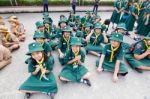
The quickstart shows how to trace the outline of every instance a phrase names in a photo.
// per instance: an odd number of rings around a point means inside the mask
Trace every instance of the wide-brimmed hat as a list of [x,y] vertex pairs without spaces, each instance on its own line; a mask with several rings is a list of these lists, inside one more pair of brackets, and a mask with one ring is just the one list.
[[102,29],[102,27],[100,23],[95,23],[94,25],[94,29]]
[[123,42],[123,35],[121,33],[117,33],[116,32],[112,33],[112,34],[110,38],[110,40],[114,40],[119,42]]
[[37,28],[44,26],[43,22],[41,21],[37,21],[35,24]]
[[34,41],[36,38],[41,38],[45,39],[45,37],[44,32],[36,31],[35,32],[33,37]]
[[30,43],[28,46],[28,50],[29,50],[26,55],[31,55],[33,52],[44,51],[43,46],[42,48],[42,44],[35,42],[34,43]]
[[72,32],[72,28],[69,26],[65,26],[62,30],[62,32],[67,32],[71,33]]
[[81,46],[82,45],[81,41],[82,40],[77,37],[72,37],[71,40],[70,46],[71,44],[71,46],[76,45]]
[[126,27],[125,23],[119,23],[116,28],[117,29],[122,29],[126,31],[127,30]]

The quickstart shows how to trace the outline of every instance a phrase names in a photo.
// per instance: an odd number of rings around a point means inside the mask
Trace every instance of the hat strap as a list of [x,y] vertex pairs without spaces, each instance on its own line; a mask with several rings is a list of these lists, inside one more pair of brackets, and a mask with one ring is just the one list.
[[[76,59],[77,55],[78,57],[79,51],[75,52],[72,50],[73,53]],[[77,65],[78,63],[76,60],[73,64],[73,65]]]
[[111,44],[111,49],[112,53],[111,51],[110,61],[108,62],[112,62],[112,61],[114,57],[114,52],[118,50],[119,46],[115,48],[114,49],[112,45]]
[[147,49],[150,49],[150,45],[149,47],[146,39],[145,39],[143,40],[145,45]]
[[101,33],[97,34],[96,32],[94,33],[96,37],[93,43],[93,45],[96,45],[98,38],[100,34]]
[[41,72],[40,79],[41,80],[43,76],[44,68],[43,64],[44,60],[44,56],[41,61],[37,61],[37,62],[40,67]]
[[69,35],[69,39],[66,39],[66,38],[63,34],[63,38],[67,44],[67,49],[69,49],[69,47],[70,45],[69,46],[70,37]]

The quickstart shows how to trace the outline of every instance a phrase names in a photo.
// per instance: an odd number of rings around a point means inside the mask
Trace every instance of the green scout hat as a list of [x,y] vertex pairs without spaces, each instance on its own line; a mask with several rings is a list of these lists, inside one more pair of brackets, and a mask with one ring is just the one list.
[[119,23],[116,28],[117,29],[122,29],[126,31],[127,30],[126,27],[125,23]]
[[84,17],[82,18],[81,19],[81,23],[85,23],[86,22],[86,18]]
[[35,42],[34,43],[30,43],[28,46],[29,51],[28,51],[26,55],[30,55],[34,52],[40,51],[44,51],[43,46],[42,48],[42,44]]
[[78,15],[74,18],[79,19],[80,19],[80,15]]
[[144,38],[150,40],[150,31],[149,34]]
[[112,33],[112,36],[110,38],[110,40],[114,40],[119,42],[123,42],[123,35],[121,33],[117,33],[116,32]]
[[72,36],[70,45],[76,45],[81,46],[82,44],[81,45],[81,40],[77,37],[73,37]]
[[37,21],[35,24],[37,28],[44,26],[43,22],[41,21]]
[[33,37],[34,41],[36,38],[45,38],[44,32],[36,31],[35,32]]
[[77,38],[78,37],[82,37],[83,36],[83,32],[78,30],[76,33]]
[[94,25],[94,29],[98,29],[96,28],[102,29],[102,27],[100,23],[95,23]]
[[93,25],[91,23],[87,22],[86,21],[85,27],[91,27]]
[[50,22],[48,18],[44,19],[43,23],[45,24],[46,23],[50,24]]
[[62,32],[70,32],[71,34],[72,30],[70,26],[65,26],[62,30]]
[[64,22],[65,23],[67,24],[67,20],[68,19],[64,18],[60,20],[58,24],[60,27],[60,24]]

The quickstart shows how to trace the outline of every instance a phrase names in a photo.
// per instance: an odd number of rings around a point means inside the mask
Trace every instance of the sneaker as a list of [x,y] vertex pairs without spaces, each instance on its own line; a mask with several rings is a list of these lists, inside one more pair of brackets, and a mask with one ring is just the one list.
[[31,93],[25,93],[25,98],[23,99],[29,99],[31,97]]
[[53,92],[51,93],[46,94],[49,96],[50,96],[51,99],[54,99],[55,95],[55,93]]
[[91,84],[90,80],[86,79],[83,79],[83,83],[89,85],[87,86],[91,86]]

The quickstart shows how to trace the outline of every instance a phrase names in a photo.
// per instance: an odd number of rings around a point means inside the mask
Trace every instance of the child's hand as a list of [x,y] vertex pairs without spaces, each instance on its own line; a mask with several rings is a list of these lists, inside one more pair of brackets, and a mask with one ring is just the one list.
[[117,75],[113,75],[113,82],[115,82],[115,84],[118,80],[118,79]]
[[97,68],[97,70],[100,74],[103,70],[103,69],[101,66]]
[[64,54],[62,53],[60,53],[59,57],[62,58],[64,57]]

